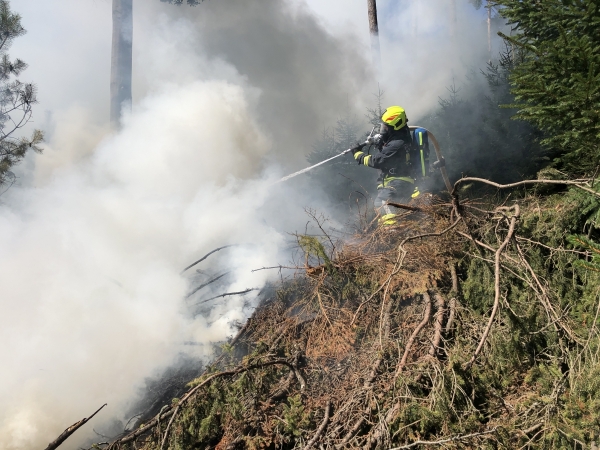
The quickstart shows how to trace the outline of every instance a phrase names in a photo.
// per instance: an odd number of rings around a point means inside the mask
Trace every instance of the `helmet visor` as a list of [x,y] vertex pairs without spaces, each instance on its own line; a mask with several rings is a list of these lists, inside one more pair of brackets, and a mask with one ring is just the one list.
[[379,134],[384,135],[388,134],[390,130],[390,128],[386,123],[382,122],[380,126],[380,129]]

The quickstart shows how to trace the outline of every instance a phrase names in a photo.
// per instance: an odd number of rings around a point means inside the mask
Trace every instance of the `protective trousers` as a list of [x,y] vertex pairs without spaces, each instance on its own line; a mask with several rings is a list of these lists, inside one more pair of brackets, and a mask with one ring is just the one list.
[[406,181],[397,179],[382,183],[378,187],[378,194],[375,200],[375,207],[380,209],[380,215],[379,224],[382,226],[390,226],[396,224],[396,218],[397,214],[394,212],[398,209],[386,204],[390,202],[405,204],[409,203],[411,199],[418,197],[420,194],[418,187],[413,183]]

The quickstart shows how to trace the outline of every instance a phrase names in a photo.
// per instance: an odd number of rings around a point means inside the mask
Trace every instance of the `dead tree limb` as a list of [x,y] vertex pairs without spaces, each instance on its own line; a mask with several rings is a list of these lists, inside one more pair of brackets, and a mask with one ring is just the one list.
[[553,319],[568,336],[571,341],[581,344],[581,340],[577,337],[569,327],[563,323],[556,311],[553,307],[546,289],[542,284],[535,272],[527,260],[524,253],[516,240],[514,241],[521,260],[524,265],[540,290],[540,296],[542,304],[548,312],[553,318]]
[[307,443],[303,450],[307,450],[311,449],[320,437],[325,430],[328,424],[330,416],[331,409],[332,405],[330,400],[328,402],[324,412],[324,417],[322,423],[316,431],[313,437]]
[[431,299],[428,293],[426,292],[422,294],[425,301],[425,309],[422,321],[419,324],[415,329],[407,342],[403,356],[397,368],[396,373],[397,378],[402,371],[407,362],[408,356],[413,344],[421,330],[426,326],[430,319],[431,313]]
[[[363,424],[370,411],[370,405],[367,404],[363,412],[350,429],[346,434],[341,443],[336,446],[336,448],[341,448],[345,446],[356,433],[360,428]],[[372,384],[377,376],[377,372],[383,360],[382,356],[375,361],[372,367],[368,378],[364,382],[363,387],[365,391],[372,389]]]
[[215,277],[208,281],[202,284],[186,295],[186,298],[188,298],[203,288],[217,281],[230,273],[229,271]]
[[434,297],[436,301],[436,309],[437,309],[435,317],[434,334],[430,350],[429,351],[429,355],[433,357],[435,356],[440,345],[442,335],[443,327],[443,319],[446,311],[445,308],[445,300],[443,296],[437,292],[435,292]]
[[45,450],[54,450],[57,448],[72,435],[80,428],[90,420],[100,411],[108,404],[104,404],[90,416],[87,418],[85,418],[69,427],[55,440],[48,445]]
[[212,300],[229,296],[237,295],[241,295],[254,291],[258,290],[258,288],[249,288],[243,291],[227,293],[223,294],[217,296],[202,300],[199,302],[192,305],[192,306],[196,306],[201,304],[206,303]]
[[234,245],[229,245],[221,247],[218,248],[208,253],[200,259],[186,267],[186,268],[182,270],[181,274],[182,274],[188,270],[206,259],[211,255],[221,250],[232,247],[238,246],[238,244],[232,244]]
[[465,440],[485,435],[492,434],[496,432],[497,428],[492,429],[487,431],[460,436],[456,436],[449,438],[436,441],[416,441],[410,444],[390,449],[391,450],[401,450],[413,448],[422,445],[442,445],[451,442]]
[[472,177],[464,177],[455,182],[452,194],[456,192],[457,187],[462,183],[470,181],[479,182],[490,185],[499,189],[505,189],[524,185],[543,184],[563,185],[576,187],[597,197],[600,198],[600,193],[593,190],[593,189],[583,186],[584,181],[556,180],[528,180],[502,185],[486,179]]
[[489,334],[494,320],[498,311],[500,302],[500,261],[501,255],[512,239],[515,231],[517,219],[520,217],[520,207],[516,204],[514,207],[514,213],[511,218],[508,232],[506,237],[495,253],[495,281],[494,285],[495,289],[495,294],[493,308],[487,325],[480,340],[479,344],[471,358],[464,368],[469,369],[481,352]]
[[456,297],[452,297],[449,301],[449,312],[448,319],[446,323],[445,331],[446,333],[450,333],[451,332],[454,325],[455,320],[456,316],[456,311],[457,301]]
[[300,270],[302,268],[300,267],[292,267],[279,265],[277,266],[268,267],[264,267],[257,269],[253,269],[251,272],[253,273],[259,271],[265,270],[280,269]]
[[458,277],[455,264],[452,261],[450,264],[450,268],[452,283],[452,289],[451,294],[452,296],[449,301],[449,314],[445,329],[445,332],[448,333],[452,330],[454,323],[456,315],[456,308],[457,298],[459,290],[459,284]]
[[400,209],[402,209],[410,211],[419,212],[423,211],[423,209],[418,207],[410,206],[408,205],[391,202],[387,202],[387,205]]

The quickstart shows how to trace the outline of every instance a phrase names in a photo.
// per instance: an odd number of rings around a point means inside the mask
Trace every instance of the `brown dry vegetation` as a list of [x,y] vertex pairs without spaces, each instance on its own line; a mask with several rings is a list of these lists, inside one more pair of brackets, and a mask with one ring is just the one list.
[[[528,194],[511,201],[492,197],[484,201],[459,203],[456,195],[451,203],[416,204],[417,211],[408,211],[395,229],[369,229],[339,243],[329,236],[298,236],[298,242],[305,255],[305,266],[255,312],[232,342],[223,346],[223,353],[202,376],[193,381],[187,394],[144,424],[104,448],[115,449],[153,449],[366,448],[552,448],[583,448],[584,440],[592,439],[599,423],[595,389],[598,370],[598,280],[589,278],[580,284],[584,273],[565,267],[588,253],[563,247],[566,227],[559,221],[574,220],[582,205],[573,199],[591,195],[588,181],[577,181],[577,188],[545,198]],[[579,307],[572,302],[572,295],[582,295]],[[568,292],[569,283],[578,288]],[[544,243],[534,239],[544,235]]]

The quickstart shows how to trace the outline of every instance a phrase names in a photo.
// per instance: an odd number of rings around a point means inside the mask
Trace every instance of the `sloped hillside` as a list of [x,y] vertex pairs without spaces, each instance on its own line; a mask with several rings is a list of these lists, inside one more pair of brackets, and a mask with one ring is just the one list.
[[[366,448],[540,448],[587,448],[600,426],[598,299],[600,284],[593,256],[600,252],[591,239],[578,235],[596,219],[600,198],[591,180],[560,181],[554,171],[545,173],[546,181],[532,181],[501,191],[476,179],[459,180],[452,199],[405,206],[405,217],[395,229],[376,229],[372,223],[361,223],[364,231],[343,242],[328,236],[297,236],[306,262],[293,279],[287,280],[258,310],[207,371],[190,384],[190,390],[144,424],[103,448],[120,449]],[[494,188],[486,195],[479,190],[480,200],[459,200],[458,191],[476,187]]]

